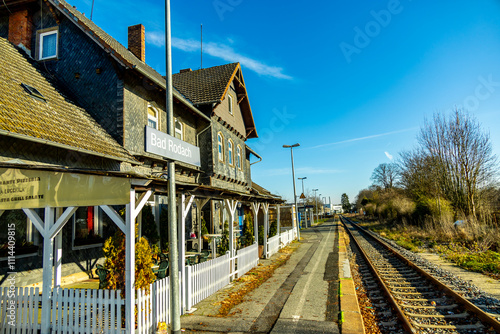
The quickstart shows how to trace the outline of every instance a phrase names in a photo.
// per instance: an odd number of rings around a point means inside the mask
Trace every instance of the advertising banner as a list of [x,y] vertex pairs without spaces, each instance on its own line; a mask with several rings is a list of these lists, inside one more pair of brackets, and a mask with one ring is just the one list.
[[0,210],[10,210],[26,208],[42,208],[47,206],[54,207],[110,205],[122,205],[130,203],[130,181],[125,178],[73,173],[45,171],[9,168],[0,168]]

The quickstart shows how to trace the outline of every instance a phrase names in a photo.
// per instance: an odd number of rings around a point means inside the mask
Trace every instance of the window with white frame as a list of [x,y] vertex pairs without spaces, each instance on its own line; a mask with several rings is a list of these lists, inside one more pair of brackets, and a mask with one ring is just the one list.
[[223,140],[224,140],[222,133],[219,132],[217,136],[218,144],[218,157],[219,161],[224,162],[224,144]]
[[237,158],[236,156],[237,162],[237,166],[239,170],[242,170],[242,150],[240,145],[238,145],[237,148],[236,152]]
[[227,95],[228,99],[228,110],[231,115],[233,115],[233,99],[232,95],[229,94]]
[[177,119],[175,119],[175,137],[181,140],[183,140],[183,123],[181,122]]
[[234,145],[232,140],[230,138],[228,141],[228,161],[229,165],[233,166],[234,165],[233,158],[233,147]]
[[104,239],[102,237],[102,227],[100,223],[99,207],[90,206],[88,207],[79,207],[73,217],[73,247],[95,246],[103,243]]
[[153,128],[158,130],[158,113],[157,109],[150,105],[148,105],[148,123],[147,123],[149,127]]
[[53,29],[48,31],[38,32],[38,60],[45,60],[55,58],[57,58],[58,52],[58,29]]

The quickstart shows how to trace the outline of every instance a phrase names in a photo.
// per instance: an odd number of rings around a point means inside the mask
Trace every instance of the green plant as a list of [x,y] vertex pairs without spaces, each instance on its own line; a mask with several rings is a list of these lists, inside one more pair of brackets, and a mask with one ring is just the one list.
[[209,234],[208,229],[206,225],[206,221],[205,221],[204,217],[201,217],[201,234],[208,243],[209,243],[211,242],[211,238],[205,235]]
[[264,245],[264,227],[263,225],[259,225],[258,228],[258,241],[259,245]]
[[276,235],[277,233],[277,220],[273,220],[270,224],[269,231],[269,237],[272,237]]
[[[121,231],[117,231],[114,235],[108,238],[104,244],[103,251],[105,258],[105,268],[109,271],[105,288],[109,289],[122,290],[122,296],[125,297],[125,236]],[[153,264],[152,261],[152,250],[145,238],[141,238],[135,245],[135,288],[145,288],[149,294],[149,285],[155,280],[155,276],[151,268]],[[136,235],[137,233],[137,224],[136,226]]]
[[243,235],[242,239],[243,239],[241,242],[243,246],[249,246],[253,244],[255,239],[254,234],[254,229],[252,217],[250,213],[246,213],[244,217],[243,228]]
[[217,248],[219,254],[225,254],[229,249],[229,228],[227,220],[224,224],[224,228],[220,242]]

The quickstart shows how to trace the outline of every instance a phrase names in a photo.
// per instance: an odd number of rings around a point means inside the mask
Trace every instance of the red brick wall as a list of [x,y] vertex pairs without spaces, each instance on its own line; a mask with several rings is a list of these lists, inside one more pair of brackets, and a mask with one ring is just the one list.
[[33,26],[32,20],[29,14],[28,10],[21,10],[10,14],[9,19],[9,25],[8,40],[12,43],[17,46],[22,45],[27,49],[31,50],[31,38]]
[[145,27],[141,24],[136,25],[128,27],[128,49],[139,59],[144,62],[145,60]]

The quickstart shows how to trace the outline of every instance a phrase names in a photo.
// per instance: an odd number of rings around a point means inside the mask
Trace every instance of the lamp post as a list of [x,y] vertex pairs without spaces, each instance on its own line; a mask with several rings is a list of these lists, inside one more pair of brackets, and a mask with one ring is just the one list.
[[[307,219],[305,203],[305,198],[303,198],[304,213],[305,223],[306,229],[307,227]],[[304,194],[304,179],[307,179],[307,177],[303,177],[301,178],[297,178],[302,181],[302,194]]]
[[294,147],[298,147],[301,145],[298,143],[291,145],[283,145],[283,148],[290,148],[291,152],[292,175],[293,181],[294,201],[294,202],[296,210],[297,230],[297,235],[299,242],[300,240],[300,231],[298,217],[298,211],[297,204],[296,191],[295,182],[294,169],[293,150]]
[[318,219],[317,212],[317,205],[316,192],[320,189],[313,189],[312,191],[314,192],[314,196],[316,204],[314,209],[313,212],[314,213],[315,211],[316,215],[317,219]]

